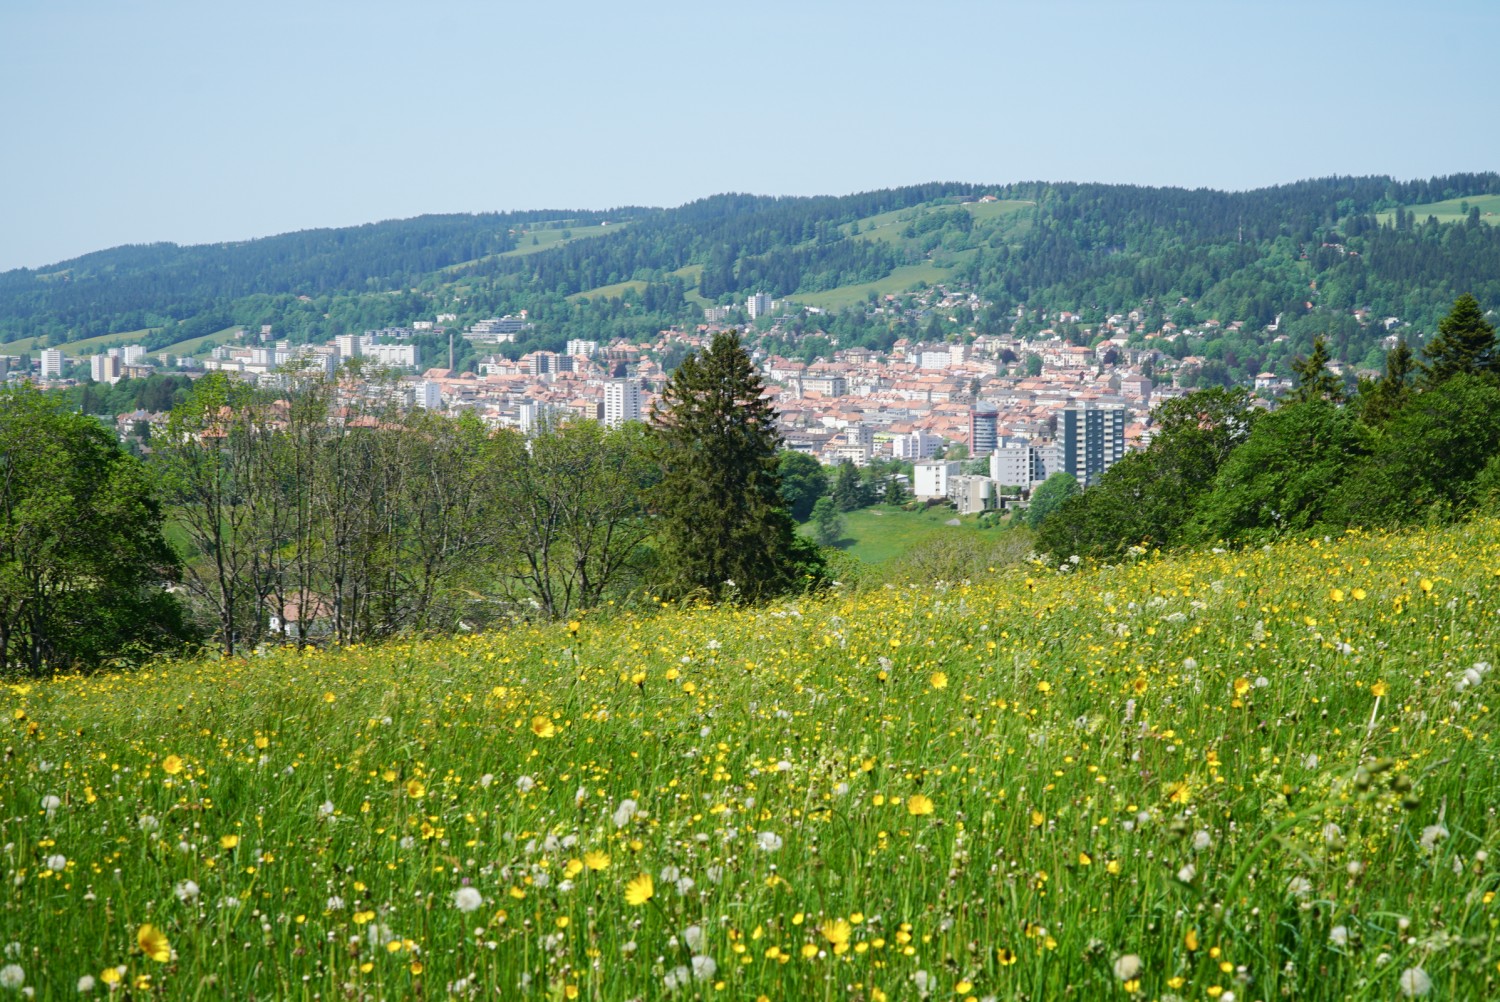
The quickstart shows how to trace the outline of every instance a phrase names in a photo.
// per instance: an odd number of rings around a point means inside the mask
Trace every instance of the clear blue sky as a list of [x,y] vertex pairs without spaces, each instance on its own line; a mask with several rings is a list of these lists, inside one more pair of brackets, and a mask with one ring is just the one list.
[[41,265],[122,243],[219,241],[435,212],[676,204],[725,190],[778,194],[840,193],[933,180],[1084,180],[1242,189],[1330,174],[1386,173],[1405,178],[1500,167],[1496,72],[1500,62],[1500,4],[1492,0],[1254,0],[1128,0],[731,3],[724,0],[637,4],[524,0],[253,0],[0,0],[0,269]]

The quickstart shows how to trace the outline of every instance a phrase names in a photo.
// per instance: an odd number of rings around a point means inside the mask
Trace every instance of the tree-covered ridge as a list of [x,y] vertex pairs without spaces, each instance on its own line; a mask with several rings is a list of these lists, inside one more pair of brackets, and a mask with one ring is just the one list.
[[[1244,330],[1219,333],[1192,349],[1206,358],[1205,382],[1230,383],[1306,350],[1315,334],[1325,335],[1334,359],[1377,366],[1379,326],[1352,316],[1359,307],[1372,319],[1394,316],[1426,333],[1457,293],[1472,291],[1485,310],[1500,304],[1500,231],[1474,207],[1462,218],[1420,217],[1406,207],[1500,194],[1500,174],[1484,173],[1402,182],[1385,177],[1326,178],[1244,192],[1038,182],[993,186],[942,182],[838,197],[713,196],[675,208],[434,216],[201,247],[157,245],[103,251],[43,270],[0,274],[0,341],[40,335],[56,344],[115,331],[153,329],[146,342],[152,349],[237,324],[273,324],[278,334],[298,342],[454,312],[461,323],[525,308],[536,326],[530,348],[559,348],[566,337],[640,337],[669,325],[699,322],[703,306],[742,299],[749,291],[816,304],[821,294],[904,276],[972,288],[991,306],[960,321],[982,332],[1036,331],[1063,309],[1095,324],[1107,315],[1141,309],[1146,324],[1240,321]],[[881,346],[900,336],[927,335],[847,301],[796,328],[799,334],[820,328],[843,343]],[[1271,350],[1266,328],[1290,338],[1289,349]],[[590,239],[572,239],[570,227],[589,228]],[[542,229],[566,238],[537,242]]]
[[250,296],[315,296],[366,291],[392,291],[413,286],[450,266],[517,249],[516,230],[532,224],[562,220],[582,225],[629,219],[643,210],[621,209],[608,212],[547,210],[505,213],[430,215],[343,228],[316,229],[239,242],[184,246],[168,243],[125,246],[89,254],[42,269],[21,269],[0,273],[0,333],[7,339],[35,332],[31,327],[63,325],[79,338],[117,330],[136,330],[226,310]]

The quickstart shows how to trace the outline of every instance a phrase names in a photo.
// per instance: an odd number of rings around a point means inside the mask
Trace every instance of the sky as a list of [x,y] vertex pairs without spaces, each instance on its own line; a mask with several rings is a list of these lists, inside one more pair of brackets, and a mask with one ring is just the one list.
[[923,0],[596,3],[591,0],[259,0],[249,3],[161,0],[0,0],[0,269],[42,266],[123,243],[214,242],[432,213],[678,204],[726,190],[780,195],[837,194],[930,181],[1088,181],[1242,189],[1330,175],[1388,174],[1403,179],[1500,168],[1494,97],[1500,5],[1493,0],[1192,0]]

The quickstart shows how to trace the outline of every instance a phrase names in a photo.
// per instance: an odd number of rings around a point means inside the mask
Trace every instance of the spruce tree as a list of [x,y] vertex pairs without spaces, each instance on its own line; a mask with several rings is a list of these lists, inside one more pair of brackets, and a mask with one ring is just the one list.
[[1410,399],[1412,392],[1412,380],[1420,366],[1406,340],[1402,339],[1386,355],[1386,373],[1381,379],[1374,381],[1361,380],[1359,402],[1361,419],[1369,426],[1378,427],[1389,421]]
[[1293,368],[1299,378],[1299,386],[1294,396],[1296,400],[1303,401],[1317,399],[1325,399],[1337,402],[1342,398],[1342,387],[1337,377],[1326,368],[1330,358],[1324,337],[1315,337],[1312,353],[1303,360],[1293,362]]
[[735,331],[717,333],[709,347],[679,364],[652,410],[653,433],[663,478],[651,494],[657,515],[656,534],[662,556],[662,592],[676,598],[697,594],[714,601],[728,597],[755,600],[792,590],[822,568],[814,546],[797,536],[780,491],[777,451],[781,444],[773,407],[762,395],[765,389]]
[[1448,315],[1439,324],[1439,335],[1423,349],[1427,359],[1427,383],[1437,385],[1461,373],[1483,374],[1500,372],[1500,352],[1497,348],[1495,327],[1486,320],[1478,302],[1473,295],[1466,293],[1457,299]]
[[850,512],[867,506],[869,500],[866,495],[865,487],[854,464],[846,460],[840,464],[831,496],[839,512]]

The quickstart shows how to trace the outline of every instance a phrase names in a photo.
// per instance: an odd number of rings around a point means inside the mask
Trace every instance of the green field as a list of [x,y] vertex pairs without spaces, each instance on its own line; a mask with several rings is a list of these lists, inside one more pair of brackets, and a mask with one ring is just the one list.
[[168,352],[175,356],[187,356],[192,357],[205,356],[216,346],[232,341],[244,327],[234,326],[214,333],[183,341],[163,348],[153,353]]
[[607,224],[568,226],[555,224],[529,229],[517,235],[518,247],[499,256],[523,256],[562,246],[580,240],[603,236],[616,232],[628,224],[628,222],[615,222]]
[[828,310],[837,310],[864,302],[871,291],[878,296],[903,293],[912,289],[921,283],[936,284],[947,280],[950,270],[929,262],[895,268],[888,276],[871,282],[845,286],[819,292],[799,293],[786,297],[790,301],[803,305],[819,307]]
[[[140,342],[144,337],[153,332],[150,328],[136,331],[106,334],[61,345],[60,347],[66,356],[74,358],[101,353],[110,347],[119,347]],[[43,338],[31,337],[0,345],[0,352],[14,354],[39,350]]]
[[36,999],[467,999],[889,1002],[1021,999],[1360,1002],[1422,996],[1463,1002],[1500,997],[1500,771],[1493,662],[1500,647],[1500,522],[1437,531],[1346,536],[1081,569],[1009,568],[960,583],[903,582],[756,607],[662,606],[446,639],[214,658],[0,687],[7,753],[1,761],[4,988],[31,988]]
[[[995,530],[981,530],[976,526],[974,517],[961,517],[959,526],[951,526],[946,523],[958,516],[952,508],[941,506],[912,511],[885,505],[878,505],[842,514],[846,529],[838,547],[867,563],[877,564],[901,555],[915,546],[935,538],[954,536],[992,535]],[[811,539],[814,530],[810,522],[799,529]]]
[[[633,290],[639,293],[644,291],[648,283],[643,280],[629,280],[568,295],[568,299],[574,301],[586,299],[620,297],[628,290]],[[696,285],[703,265],[689,265],[667,274],[682,279],[689,288],[684,297],[708,306],[708,302],[696,293]]]
[[[1500,195],[1482,195],[1465,198],[1460,198],[1405,207],[1408,212],[1414,214],[1417,223],[1425,222],[1429,216],[1435,216],[1440,223],[1449,223],[1464,220],[1468,214],[1468,208],[1478,207],[1482,221],[1500,225]],[[1394,222],[1394,212],[1387,212],[1378,217],[1383,224]]]

